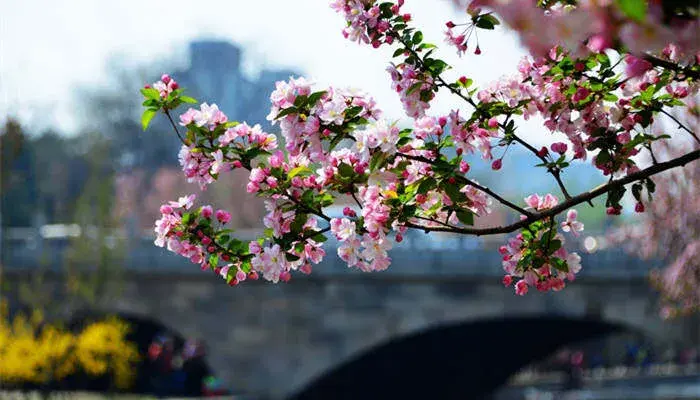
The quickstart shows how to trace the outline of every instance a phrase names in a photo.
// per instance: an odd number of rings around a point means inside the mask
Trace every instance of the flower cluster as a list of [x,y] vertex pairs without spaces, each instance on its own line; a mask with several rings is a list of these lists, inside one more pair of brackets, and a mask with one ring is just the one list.
[[[524,294],[531,285],[541,291],[560,290],[581,270],[579,255],[566,251],[561,231],[577,235],[584,229],[572,207],[590,199],[589,194],[570,197],[560,175],[573,161],[590,161],[612,179],[598,195],[607,195],[608,213],[617,214],[628,183],[637,199],[643,189],[653,193],[652,172],[642,178],[634,157],[668,135],[651,134],[649,128],[663,108],[690,107],[698,89],[699,66],[678,64],[689,47],[686,43],[666,44],[659,57],[606,52],[609,37],[592,38],[586,15],[601,16],[593,2],[583,2],[579,9],[548,4],[545,11],[528,2],[519,16],[517,1],[474,1],[469,11],[471,25],[448,24],[448,40],[464,53],[476,28],[491,29],[500,21],[478,7],[492,7],[519,32],[535,55],[520,62],[517,74],[479,90],[464,76],[451,83],[442,76],[450,65],[434,56],[435,46],[424,41],[422,32],[409,26],[410,15],[399,13],[404,1],[379,3],[373,0],[333,0],[331,6],[343,15],[348,25],[343,32],[348,39],[378,47],[384,44],[397,47],[388,70],[392,85],[412,122],[407,129],[383,118],[374,100],[364,92],[328,87],[316,91],[312,82],[300,77],[278,82],[270,96],[271,108],[267,119],[279,129],[285,149],[278,149],[277,138],[255,126],[231,121],[214,105],[204,103],[180,116],[181,126],[187,127],[180,158],[186,177],[206,188],[223,171],[237,167],[249,171],[247,191],[266,199],[265,234],[257,240],[246,243],[232,237],[232,230],[224,227],[231,217],[224,210],[214,212],[211,206],[194,207],[192,196],[163,205],[156,227],[157,243],[224,277],[230,286],[261,276],[271,282],[288,281],[296,270],[306,274],[326,255],[323,246],[328,231],[339,241],[338,256],[350,266],[365,271],[385,270],[391,262],[389,251],[395,243],[400,243],[407,229],[477,234],[519,233],[501,248],[506,285],[515,284],[517,294]],[[472,178],[466,157],[477,153],[498,172],[510,146],[524,146],[540,162],[539,167],[554,178],[565,198],[561,205],[553,195],[529,196],[521,208]],[[520,115],[525,118],[542,117],[547,129],[565,134],[566,140],[537,149],[518,136],[515,117]],[[163,99],[158,90],[144,89],[146,126],[155,109],[168,113],[181,103],[194,102],[176,88]],[[490,214],[495,201],[521,215],[521,220],[503,227],[475,228],[475,219]],[[430,103],[440,89],[447,90],[470,107],[469,111],[456,107],[448,115],[428,115]],[[323,212],[334,203],[358,205],[352,209],[345,207],[343,218],[332,218]],[[536,24],[554,35],[531,35]],[[615,13],[611,18],[615,24],[624,19]],[[626,182],[612,180],[626,175]]]
[[[503,267],[506,274],[503,280],[505,287],[515,283],[516,294],[521,295],[526,294],[531,286],[542,292],[563,290],[567,281],[573,281],[576,275],[581,269],[581,257],[575,252],[570,253],[563,247],[564,239],[558,232],[552,220],[542,220],[531,224],[515,237],[510,239],[506,245],[500,247],[499,251],[503,257]],[[534,193],[524,200],[530,208],[539,211],[547,210],[557,205],[558,201],[555,196],[548,194],[542,197]],[[562,223],[562,231],[575,233],[582,230],[584,225],[576,220],[576,210],[570,210],[567,215],[567,220]]]
[[408,22],[411,18],[410,14],[400,14],[400,10],[404,3],[404,0],[400,0],[396,3],[392,3],[386,2],[381,4],[377,4],[373,1],[359,0],[333,0],[330,5],[335,11],[342,14],[347,22],[347,26],[342,32],[344,37],[354,41],[369,44],[376,48],[385,43],[389,44],[393,43],[394,37],[388,33],[392,21],[397,21]]
[[[581,1],[576,2],[552,1],[543,2],[532,0],[516,1],[476,0],[470,2],[467,9],[472,21],[464,24],[447,23],[449,42],[457,47],[458,51],[463,51],[466,46],[464,35],[456,35],[451,30],[456,26],[478,27],[484,29],[491,29],[500,22],[493,16],[494,12],[513,29],[518,32],[524,45],[535,55],[545,55],[553,46],[562,46],[581,56],[590,52],[601,53],[607,49],[622,48],[637,54],[647,51],[658,53],[673,40],[685,54],[694,55],[700,48],[700,41],[697,36],[700,23],[691,10],[683,11],[678,15],[680,7],[663,6],[663,2],[641,2]],[[483,7],[490,11],[484,12]]]
[[[179,88],[178,83],[167,74],[163,74],[160,80],[156,82],[152,85],[153,89],[157,90],[161,99],[165,99],[175,90]],[[152,86],[147,85],[146,84],[145,88],[149,88]]]

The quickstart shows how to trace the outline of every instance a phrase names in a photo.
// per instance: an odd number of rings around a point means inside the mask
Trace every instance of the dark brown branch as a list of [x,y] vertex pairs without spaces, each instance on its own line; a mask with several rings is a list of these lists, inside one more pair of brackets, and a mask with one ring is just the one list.
[[700,150],[696,150],[669,161],[653,165],[643,170],[638,171],[616,180],[613,180],[594,189],[571,198],[561,203],[554,207],[535,214],[532,216],[509,225],[485,228],[463,228],[429,227],[411,223],[406,223],[407,227],[418,229],[428,232],[435,231],[448,232],[479,236],[510,233],[527,226],[536,221],[555,216],[568,209],[579,204],[589,201],[606,193],[611,190],[639,180],[641,180],[670,169],[683,166],[700,158]]
[[653,65],[653,66],[660,67],[671,70],[690,78],[696,80],[700,79],[700,73],[684,67],[678,64],[647,54],[646,54],[641,57]]

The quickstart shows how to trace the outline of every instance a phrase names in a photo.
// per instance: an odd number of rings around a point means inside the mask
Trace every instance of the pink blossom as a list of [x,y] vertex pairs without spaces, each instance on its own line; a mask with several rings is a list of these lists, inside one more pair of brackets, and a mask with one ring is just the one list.
[[526,280],[520,280],[516,283],[515,288],[516,294],[522,296],[528,293],[528,284],[524,281]]
[[215,215],[216,215],[217,220],[222,224],[224,224],[228,223],[231,219],[231,214],[224,210],[217,210]]
[[213,213],[213,210],[211,206],[207,205],[201,208],[201,212],[200,213],[203,218],[207,218],[207,219],[211,217]]
[[571,232],[574,236],[578,236],[580,232],[584,230],[584,224],[576,220],[577,218],[577,211],[572,209],[567,212],[566,221],[561,223],[562,230],[565,232]]

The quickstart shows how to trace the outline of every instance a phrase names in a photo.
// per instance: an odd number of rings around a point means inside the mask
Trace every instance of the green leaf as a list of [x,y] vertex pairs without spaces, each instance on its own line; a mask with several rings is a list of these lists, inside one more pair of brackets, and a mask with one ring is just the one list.
[[417,44],[421,43],[423,39],[423,35],[421,31],[416,31],[413,36],[412,40],[413,44],[417,45]]
[[460,192],[458,187],[456,186],[458,185],[446,184],[443,189],[454,204],[457,204],[463,202],[466,200],[466,196],[464,193]]
[[459,221],[468,226],[472,226],[474,223],[474,215],[475,214],[470,211],[464,210],[457,210],[456,213],[457,217]]
[[303,229],[303,225],[307,222],[308,216],[307,214],[300,213],[295,215],[295,217],[293,221],[290,225],[290,229],[293,234],[299,234]]
[[302,108],[306,103],[308,99],[309,98],[305,95],[301,95],[297,96],[294,102],[294,106],[298,108]]
[[197,103],[197,100],[191,97],[187,96],[180,96],[179,98],[182,102],[186,103],[195,104]]
[[142,129],[145,131],[153,118],[156,114],[158,112],[152,109],[148,109],[144,111],[142,115],[141,120]]
[[288,178],[293,178],[298,175],[307,175],[311,173],[312,171],[308,167],[304,166],[299,166],[297,167],[292,169],[288,174]]
[[569,269],[567,264],[565,260],[558,258],[552,258],[551,261],[552,266],[556,269],[565,273],[569,273]]
[[140,91],[146,98],[160,101],[161,100],[160,93],[159,91],[153,88],[142,88]]
[[423,84],[423,82],[421,81],[416,83],[415,83],[409,87],[410,88],[406,91],[406,95],[410,95],[411,94],[421,87]]
[[492,30],[496,27],[494,26],[500,24],[499,20],[490,14],[480,15],[475,24],[475,25],[480,28],[485,29]]
[[321,233],[314,235],[311,239],[316,242],[321,243],[322,243],[328,240],[328,237]]
[[319,91],[317,92],[311,93],[308,98],[307,104],[312,107],[321,97],[327,93],[326,91]]
[[219,257],[218,259],[218,254],[211,254],[209,257],[209,264],[210,264],[212,268],[216,268],[218,265]]
[[381,151],[376,151],[373,155],[370,161],[370,171],[374,171],[380,168],[384,165],[387,158],[386,157],[385,153],[379,152]]
[[191,222],[192,218],[192,214],[190,213],[184,213],[181,218],[181,224],[183,225],[187,225]]
[[275,119],[279,119],[283,117],[291,114],[295,114],[299,112],[299,110],[295,107],[289,107],[282,110],[278,113],[278,114]]
[[616,2],[619,9],[628,17],[633,20],[638,22],[642,22],[646,19],[647,9],[647,1],[643,0],[617,0]]
[[344,177],[351,177],[355,174],[353,167],[345,163],[342,163],[338,165],[338,170],[341,176]]
[[437,183],[435,179],[431,177],[428,177],[421,181],[417,189],[417,193],[424,194],[431,190],[435,187]]

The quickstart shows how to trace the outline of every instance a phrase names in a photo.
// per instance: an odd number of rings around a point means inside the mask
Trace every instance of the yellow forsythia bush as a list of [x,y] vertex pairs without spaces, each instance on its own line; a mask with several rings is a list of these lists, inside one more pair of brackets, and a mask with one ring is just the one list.
[[92,376],[111,374],[117,388],[126,388],[132,383],[134,366],[138,359],[138,351],[135,344],[126,340],[128,325],[124,322],[114,318],[92,323],[84,328],[82,332],[75,334],[60,327],[43,322],[42,314],[36,311],[29,318],[23,315],[18,315],[9,320],[6,303],[0,301],[0,384],[13,386],[28,383],[38,384],[61,380],[75,372],[82,371]]

